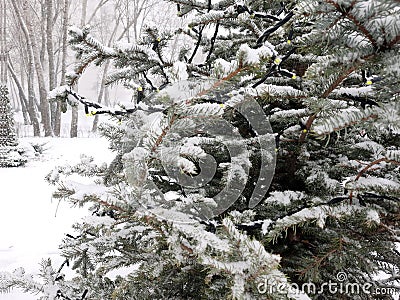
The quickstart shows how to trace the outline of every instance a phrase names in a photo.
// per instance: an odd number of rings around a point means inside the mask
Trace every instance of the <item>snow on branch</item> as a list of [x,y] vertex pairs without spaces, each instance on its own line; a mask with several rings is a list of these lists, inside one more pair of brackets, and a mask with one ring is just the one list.
[[112,116],[123,116],[131,114],[138,110],[153,112],[162,111],[162,109],[153,108],[149,109],[146,105],[142,104],[130,107],[126,105],[122,106],[122,105],[118,108],[111,108],[103,105],[96,102],[89,101],[84,97],[80,95],[69,86],[61,86],[50,92],[48,97],[50,101],[62,101],[63,105],[67,103],[73,106],[80,104],[84,105],[85,113],[89,116],[104,114],[108,114]]
[[362,110],[355,108],[349,108],[341,110],[336,114],[325,118],[317,118],[313,124],[312,128],[316,135],[320,136],[324,136],[328,135],[333,132],[338,131],[350,126],[357,124],[361,122],[366,121],[377,118],[378,114],[376,110],[370,108],[362,109]]
[[327,217],[331,217],[339,219],[345,216],[352,216],[357,213],[364,212],[369,212],[371,208],[362,207],[349,204],[343,204],[343,205],[332,207],[327,205],[323,205],[309,208],[305,208],[300,211],[277,220],[272,228],[265,237],[274,242],[280,237],[282,233],[287,231],[289,228],[293,228],[304,225],[306,223],[316,222],[317,226],[324,228]]

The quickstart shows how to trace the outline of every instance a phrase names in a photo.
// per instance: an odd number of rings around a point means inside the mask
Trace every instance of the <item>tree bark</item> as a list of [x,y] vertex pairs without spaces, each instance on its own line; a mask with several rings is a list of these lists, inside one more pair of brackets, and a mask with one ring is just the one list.
[[40,41],[41,42],[40,49],[39,54],[40,52],[40,61],[42,66],[46,65],[45,64],[46,43],[46,8],[45,4],[43,0],[41,0],[40,3],[41,14],[40,31],[41,38]]
[[[54,60],[53,34],[53,0],[45,0],[46,20],[46,46],[48,58],[49,87],[50,91],[56,88],[55,58]],[[50,103],[51,122],[51,126],[53,131],[56,136],[59,136],[60,132],[56,131],[56,127],[57,119],[61,117],[61,112],[56,102]]]
[[[77,137],[78,119],[78,106],[73,106],[72,109],[71,127],[70,132],[70,137]],[[81,25],[82,28],[85,24],[86,20],[87,4],[87,0],[83,0],[82,3]],[[64,0],[66,1],[68,0]]]
[[[107,76],[107,74],[110,62],[109,63],[109,60],[105,63],[104,68],[101,83],[97,101],[99,103],[103,102],[102,101],[105,90],[105,84]],[[96,114],[92,125],[92,132],[96,132],[97,130],[99,120],[99,116],[97,115]]]
[[6,84],[7,82],[7,55],[6,34],[6,4],[4,0],[0,0],[0,54],[0,84]]
[[86,21],[87,9],[87,5],[88,1],[86,0],[82,0],[82,6],[81,19],[80,23],[81,27],[85,26]]
[[[110,63],[110,62],[111,61],[107,60],[104,66],[102,78],[100,85],[100,89],[98,97],[98,103],[102,103],[103,95],[105,95],[106,88],[105,83],[106,85],[107,74]],[[115,23],[115,25],[111,35],[108,42],[107,46],[110,47],[114,39],[119,26],[120,21],[121,17],[118,17]],[[92,125],[92,132],[96,132],[97,130],[99,120],[99,116],[97,115],[96,114]],[[108,98],[108,93],[107,96]]]
[[[66,71],[67,49],[67,38],[68,16],[68,11],[69,5],[68,0],[64,0],[63,2],[62,11],[62,37],[61,50],[62,54],[61,61],[61,85],[65,85],[66,83]],[[55,131],[57,136],[60,136],[61,126],[61,115],[60,117],[56,119],[55,127]],[[61,112],[61,105],[58,101],[57,104],[57,111]]]
[[40,136],[40,126],[39,122],[35,108],[35,100],[33,80],[34,78],[34,61],[32,48],[27,27],[22,17],[20,9],[15,1],[11,1],[14,10],[21,28],[24,34],[26,40],[27,46],[28,61],[27,68],[28,93],[28,110],[33,126],[34,136]]
[[32,48],[35,69],[36,71],[39,89],[40,103],[40,107],[43,126],[44,126],[45,136],[53,136],[50,120],[50,112],[49,103],[47,97],[47,90],[45,84],[44,74],[40,58],[40,54],[38,44],[36,43],[36,39],[32,17],[32,16],[28,7],[29,5],[26,0],[23,5],[23,8],[26,22],[28,31],[28,39],[30,39],[30,44]]
[[11,76],[17,88],[22,109],[24,121],[25,126],[26,125],[30,124],[30,119],[31,117],[28,110],[28,101],[25,94],[22,86],[17,76],[14,71],[13,67],[11,65],[9,61],[8,63],[8,69]]

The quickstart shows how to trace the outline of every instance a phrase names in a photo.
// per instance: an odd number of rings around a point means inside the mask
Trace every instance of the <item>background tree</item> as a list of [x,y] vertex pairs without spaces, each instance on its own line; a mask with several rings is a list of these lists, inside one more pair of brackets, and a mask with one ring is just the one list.
[[[15,98],[19,100],[18,105],[22,109],[25,125],[33,123],[34,135],[39,136],[42,128],[45,135],[52,135],[59,136],[61,131],[61,107],[54,102],[49,110],[44,108],[49,106],[46,95],[47,89],[52,90],[65,79],[68,67],[72,63],[72,58],[63,44],[68,39],[63,37],[67,27],[72,24],[79,24],[79,26],[90,26],[92,34],[106,44],[123,39],[134,39],[138,36],[145,21],[149,19],[150,8],[157,3],[147,0],[141,0],[127,6],[120,1],[114,0],[102,0],[86,3],[56,0],[47,0],[35,1],[28,0],[24,1],[12,1],[7,10],[8,20],[11,30],[9,60],[12,71],[11,93],[15,89],[20,96]],[[90,80],[84,79],[81,85],[88,81],[97,84],[100,95],[104,95],[106,102],[110,89],[103,84],[102,78],[91,78]],[[66,122],[71,123],[70,136],[78,136],[77,122],[78,114],[74,107],[71,120],[63,117]],[[95,117],[92,131],[96,131],[99,117]],[[114,35],[108,28],[115,28]],[[66,134],[66,128],[64,125],[62,134]],[[29,30],[29,26],[34,29],[41,28],[41,30]],[[104,74],[112,70],[112,65]],[[152,14],[153,19],[158,17]],[[20,25],[22,20],[25,25]],[[18,8],[18,13],[14,10]]]
[[0,82],[0,167],[15,167],[23,165],[26,161],[26,159],[22,157],[18,151],[18,143],[17,138],[15,133],[14,124],[13,114],[11,108],[6,82]]

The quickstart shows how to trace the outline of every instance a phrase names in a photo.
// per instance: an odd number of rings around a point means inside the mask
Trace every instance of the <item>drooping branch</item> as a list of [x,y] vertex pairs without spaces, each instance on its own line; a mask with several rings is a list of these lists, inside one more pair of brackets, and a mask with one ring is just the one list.
[[355,179],[356,182],[366,171],[367,171],[372,167],[382,162],[398,164],[400,164],[399,162],[392,160],[390,160],[385,157],[378,159],[372,162],[362,169],[357,175]]
[[355,26],[366,36],[376,50],[378,46],[376,41],[372,35],[367,29],[354,15],[349,12],[353,8],[354,2],[349,6],[351,7],[344,8],[336,2],[332,0],[326,0],[326,2],[334,6],[339,13],[340,13],[354,23]]

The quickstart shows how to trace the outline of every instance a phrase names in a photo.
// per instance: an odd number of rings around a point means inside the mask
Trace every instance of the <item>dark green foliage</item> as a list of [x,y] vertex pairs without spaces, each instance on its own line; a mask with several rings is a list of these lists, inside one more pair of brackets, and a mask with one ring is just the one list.
[[8,91],[7,87],[4,85],[0,85],[0,167],[16,167],[25,164],[26,159],[22,157],[18,151],[17,147],[18,143],[17,138],[15,132],[13,115],[11,109]]

